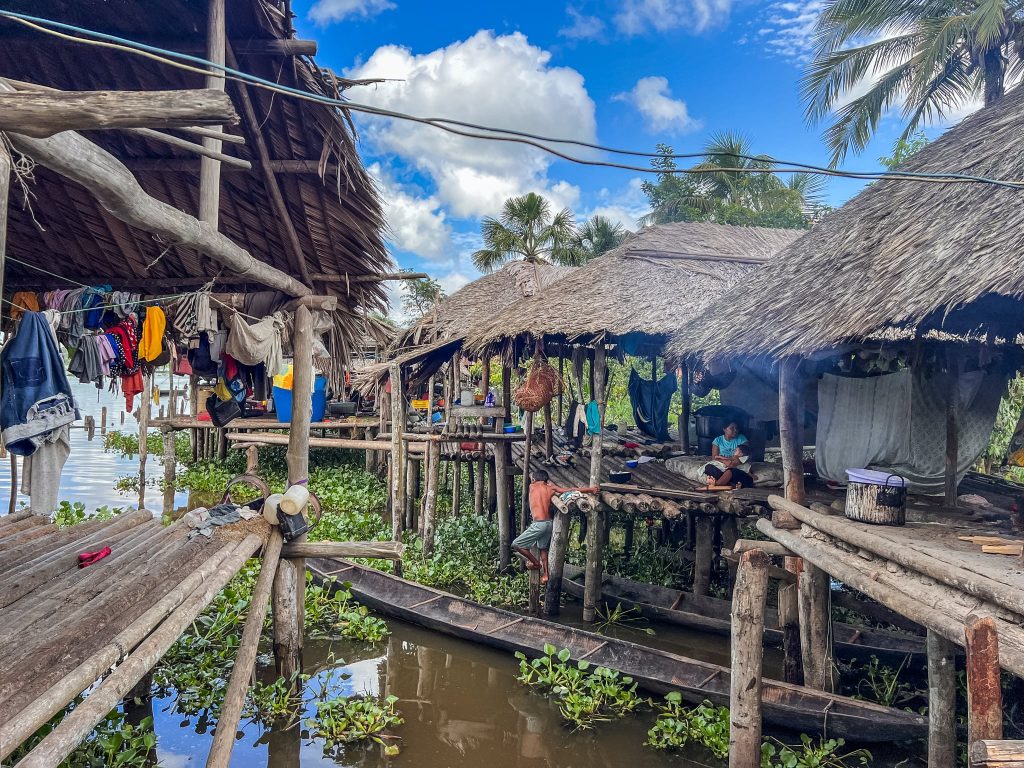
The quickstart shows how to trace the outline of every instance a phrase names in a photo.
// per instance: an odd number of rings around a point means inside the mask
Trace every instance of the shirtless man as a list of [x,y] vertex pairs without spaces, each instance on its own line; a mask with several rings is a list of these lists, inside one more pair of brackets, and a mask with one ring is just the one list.
[[[552,524],[551,501],[554,495],[572,491],[587,493],[596,493],[599,488],[561,488],[550,482],[547,472],[538,468],[531,472],[531,483],[529,489],[530,510],[533,522],[512,543],[511,547],[526,560],[526,567],[531,570],[541,569],[541,583],[545,585],[548,581],[548,553],[552,532]],[[535,555],[533,549],[539,551],[539,557]]]

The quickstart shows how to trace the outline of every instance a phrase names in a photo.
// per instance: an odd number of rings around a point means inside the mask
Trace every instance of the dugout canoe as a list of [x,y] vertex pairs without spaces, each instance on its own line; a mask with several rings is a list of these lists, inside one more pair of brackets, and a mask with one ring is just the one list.
[[[690,628],[726,636],[730,634],[731,601],[701,596],[661,586],[642,583],[606,574],[602,580],[602,600],[609,605],[620,604],[623,608],[635,609],[645,617]],[[856,658],[865,663],[874,654],[881,661],[898,665],[906,661],[908,656],[917,659],[925,659],[925,642],[923,637],[833,622],[833,642],[836,655],[845,659]],[[584,589],[584,569],[566,563],[563,570],[563,591],[582,600]],[[767,607],[764,634],[766,645],[782,646],[783,633],[776,628],[778,624],[777,611]]]
[[[633,677],[645,690],[660,694],[678,690],[686,701],[696,704],[708,700],[718,705],[729,706],[730,670],[725,667],[491,607],[339,559],[309,558],[306,562],[317,582],[333,579],[350,584],[351,592],[358,600],[379,613],[460,638],[509,651],[521,651],[531,657],[542,656],[545,643],[570,650],[573,659],[613,668]],[[918,714],[767,679],[763,682],[764,719],[775,728],[844,738],[858,742],[883,742],[923,737],[927,732],[928,720]]]

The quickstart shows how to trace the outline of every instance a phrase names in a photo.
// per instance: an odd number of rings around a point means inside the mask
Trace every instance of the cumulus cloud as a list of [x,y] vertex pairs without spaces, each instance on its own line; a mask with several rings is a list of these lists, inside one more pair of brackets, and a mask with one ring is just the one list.
[[642,178],[635,177],[630,179],[625,188],[615,191],[604,188],[598,191],[596,204],[588,210],[581,212],[579,219],[582,222],[596,215],[604,216],[614,223],[621,224],[626,230],[637,231],[639,219],[648,213],[650,209],[649,202],[642,190]]
[[733,0],[624,0],[612,20],[618,32],[632,36],[652,32],[665,32],[677,29],[685,29],[691,32],[700,33],[711,28],[724,25],[728,20]]
[[682,132],[695,130],[700,127],[700,123],[689,115],[686,103],[680,99],[673,98],[667,78],[660,76],[650,76],[639,79],[631,91],[614,95],[615,100],[626,102],[634,106],[644,119],[648,130],[655,132]]
[[570,5],[565,11],[570,19],[570,24],[559,30],[559,35],[572,39],[598,39],[605,30],[605,23],[599,16],[587,15]]
[[368,169],[381,191],[390,233],[389,239],[393,246],[402,251],[416,254],[435,263],[451,262],[452,254],[451,229],[435,195],[418,195],[405,189],[388,174],[384,172],[379,163],[373,163]]
[[325,25],[342,21],[348,18],[357,17],[366,19],[397,7],[391,0],[317,0],[310,9],[309,16],[314,22],[320,25]]
[[773,54],[802,64],[808,62],[813,56],[815,27],[819,15],[825,5],[825,0],[787,0],[769,4],[754,37],[766,50]]
[[[595,109],[580,73],[571,68],[550,66],[551,53],[531,44],[521,32],[499,36],[483,29],[467,39],[428,53],[415,54],[407,48],[391,45],[378,48],[366,61],[345,72],[352,78],[380,77],[396,80],[358,91],[356,99],[376,106],[426,116],[443,116],[480,124],[593,142],[596,137]],[[552,182],[546,174],[554,158],[528,146],[464,138],[419,124],[367,117],[364,132],[376,152],[397,156],[435,182],[437,201],[459,219],[496,213],[507,196],[535,191],[550,197],[557,206],[573,203],[580,193],[573,185]]]

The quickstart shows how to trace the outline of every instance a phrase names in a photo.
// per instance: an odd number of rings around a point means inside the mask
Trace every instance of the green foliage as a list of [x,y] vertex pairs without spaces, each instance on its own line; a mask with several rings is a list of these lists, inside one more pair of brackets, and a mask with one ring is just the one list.
[[437,303],[445,297],[444,290],[436,279],[429,277],[410,280],[404,280],[402,284],[403,308],[405,313],[416,319],[422,318],[433,310]]
[[[115,710],[106,715],[89,734],[60,765],[60,768],[110,768],[114,766],[125,768],[142,768],[153,765],[157,740],[151,716],[144,718],[137,725],[130,724],[123,711]],[[69,709],[59,714],[35,733],[31,738],[15,750],[5,764],[12,765],[24,757],[48,735],[73,708],[74,704]]]
[[[139,435],[113,430],[107,432],[103,437],[103,448],[105,452],[115,453],[124,458],[130,458],[136,456],[139,451]],[[187,432],[182,431],[175,433],[175,446],[176,456],[179,463],[187,463],[191,458],[191,449]],[[147,449],[149,454],[163,459],[163,435],[158,431],[149,431],[147,435]]]
[[921,695],[911,684],[900,678],[905,669],[910,657],[905,658],[897,669],[881,663],[876,655],[871,655],[869,661],[861,670],[862,676],[857,683],[854,698],[864,699],[890,707],[901,707]]
[[912,156],[928,145],[929,140],[923,132],[919,131],[909,136],[902,136],[894,143],[891,155],[879,157],[878,162],[891,172]]
[[851,764],[869,765],[872,758],[871,753],[864,749],[859,749],[841,753],[846,741],[842,739],[822,739],[816,742],[807,735],[802,733],[799,745],[786,745],[776,740],[763,742],[761,749],[761,768],[845,768]]
[[585,261],[588,255],[576,247],[576,229],[573,213],[566,208],[552,215],[550,202],[542,196],[532,192],[525,195],[506,199],[499,218],[485,217],[481,223],[481,231],[484,247],[472,255],[473,264],[483,272],[492,272],[508,260],[521,259],[532,262],[577,265]]
[[623,628],[653,636],[656,632],[653,628],[640,625],[648,622],[641,614],[638,607],[624,609],[621,603],[616,603],[614,607],[610,607],[606,602],[600,607],[596,608],[597,620],[594,625],[594,631],[600,634],[604,634],[609,630],[615,628]]
[[644,702],[636,693],[637,685],[632,679],[606,667],[593,667],[583,659],[574,665],[569,664],[570,653],[568,649],[557,650],[553,645],[545,644],[543,657],[530,660],[521,652],[514,654],[520,661],[518,680],[525,685],[555,698],[562,718],[579,730],[590,729],[598,722],[620,718],[635,711]]
[[283,677],[276,678],[273,682],[267,683],[257,680],[250,684],[247,694],[242,716],[267,725],[289,726],[296,722],[301,715],[304,705],[304,699],[301,692],[309,678],[309,675],[297,675],[297,679],[289,680]]
[[389,738],[384,732],[403,723],[403,718],[395,711],[396,696],[390,695],[381,700],[369,696],[361,697],[323,697],[316,702],[316,716],[306,721],[311,737],[324,739],[324,753],[336,757],[344,745],[367,740],[382,744]]
[[582,253],[586,253],[592,258],[614,249],[623,241],[628,232],[619,224],[613,222],[603,215],[596,214],[578,228],[575,237],[575,243],[578,250]]
[[[1024,407],[1024,377],[1018,375],[1010,380],[1007,393],[1002,398],[997,412],[997,416],[985,455],[985,461],[988,466],[1002,464],[1007,456],[1013,434]],[[1011,468],[1011,479],[1017,480],[1012,470],[1020,468]]]
[[369,642],[378,642],[390,634],[386,624],[382,619],[371,614],[366,607],[359,604],[353,600],[349,584],[332,579],[322,587],[313,583],[312,574],[307,573],[307,580],[305,606],[306,626],[307,633],[315,637],[341,637]]
[[106,505],[99,507],[90,514],[86,512],[85,504],[77,502],[60,501],[53,515],[53,522],[61,529],[69,527],[88,520],[107,521],[124,512],[124,508],[119,507],[111,508]]

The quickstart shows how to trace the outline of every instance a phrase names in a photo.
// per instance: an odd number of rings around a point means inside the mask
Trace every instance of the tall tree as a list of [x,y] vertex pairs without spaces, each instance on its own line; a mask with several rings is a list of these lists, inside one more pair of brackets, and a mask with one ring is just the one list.
[[404,281],[402,286],[403,300],[403,309],[405,313],[417,319],[421,318],[431,312],[438,302],[445,297],[444,291],[436,279],[429,277]]
[[606,217],[601,215],[595,215],[577,229],[576,246],[581,253],[586,254],[588,259],[602,254],[618,246],[624,239],[629,232],[619,223],[614,223]]
[[[880,119],[891,108],[899,104],[906,123],[902,138],[910,137],[924,122],[941,117],[982,95],[986,107],[1003,98],[1007,85],[1024,75],[1024,0],[827,0],[815,24],[816,53],[804,76],[802,86],[809,121],[818,122],[834,116],[825,133],[834,165],[842,161],[849,151],[861,152],[874,134]],[[870,85],[863,94],[847,101],[852,89]]]
[[475,251],[472,257],[474,265],[483,272],[492,272],[507,260],[517,259],[538,263],[550,263],[571,266],[579,264],[584,259],[576,245],[576,230],[574,216],[567,208],[552,215],[550,201],[533,192],[504,201],[500,218],[485,217],[480,225],[485,248]]

